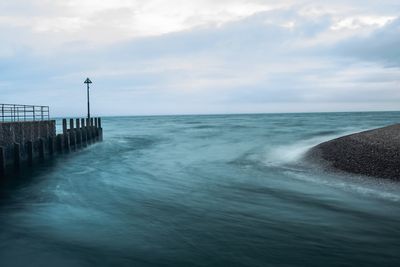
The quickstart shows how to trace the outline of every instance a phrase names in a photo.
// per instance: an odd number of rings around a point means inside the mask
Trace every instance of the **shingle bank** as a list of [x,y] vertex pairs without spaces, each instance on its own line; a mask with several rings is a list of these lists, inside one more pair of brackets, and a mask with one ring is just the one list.
[[367,131],[346,136],[329,141],[318,145],[311,149],[306,155],[307,159],[320,163],[327,167],[351,173],[383,178],[387,178],[400,180],[400,123],[386,127]]

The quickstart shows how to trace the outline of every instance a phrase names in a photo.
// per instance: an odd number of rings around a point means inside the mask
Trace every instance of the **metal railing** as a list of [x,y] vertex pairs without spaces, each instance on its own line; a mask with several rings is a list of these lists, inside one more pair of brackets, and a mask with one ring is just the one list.
[[0,121],[3,122],[29,121],[34,121],[49,120],[50,118],[49,106],[38,106],[30,105],[8,104],[0,104]]

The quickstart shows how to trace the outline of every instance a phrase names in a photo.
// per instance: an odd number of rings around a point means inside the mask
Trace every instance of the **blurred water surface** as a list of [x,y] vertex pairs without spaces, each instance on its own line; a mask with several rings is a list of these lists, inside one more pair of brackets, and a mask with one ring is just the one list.
[[400,113],[385,112],[379,113],[281,114],[251,115],[118,117],[103,119],[104,141],[81,151],[60,157],[18,177],[23,183],[3,189],[0,208],[0,266],[233,266],[400,266],[400,184],[385,180],[330,173],[308,165],[302,158],[305,151],[314,145],[341,135],[394,123],[400,121]]

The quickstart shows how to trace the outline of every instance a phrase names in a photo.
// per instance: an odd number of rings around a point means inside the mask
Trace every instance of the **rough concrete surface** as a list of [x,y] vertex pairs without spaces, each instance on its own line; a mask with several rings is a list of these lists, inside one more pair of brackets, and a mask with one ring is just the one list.
[[30,141],[34,142],[34,149],[35,153],[39,150],[38,143],[39,139],[42,138],[47,142],[49,137],[55,137],[56,133],[56,120],[48,120],[44,121],[32,121],[10,122],[0,122],[0,146],[4,148],[6,161],[9,162],[13,159],[14,152],[13,151],[15,142],[21,145],[21,154],[22,158],[26,158],[26,142]]

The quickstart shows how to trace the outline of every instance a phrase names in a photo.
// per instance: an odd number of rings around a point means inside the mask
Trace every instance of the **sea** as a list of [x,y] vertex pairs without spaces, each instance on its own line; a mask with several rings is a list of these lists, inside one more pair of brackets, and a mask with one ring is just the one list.
[[169,266],[173,267],[210,266],[232,267],[237,266],[319,266],[400,266],[400,183],[395,181],[347,174],[325,169],[306,160],[304,156],[310,148],[322,142],[344,135],[400,122],[400,112],[366,112],[362,113],[330,113],[164,116],[103,117],[104,141],[73,153],[58,156],[18,175],[0,188],[0,267],[7,267],[70,267],[135,266],[142,267]]

